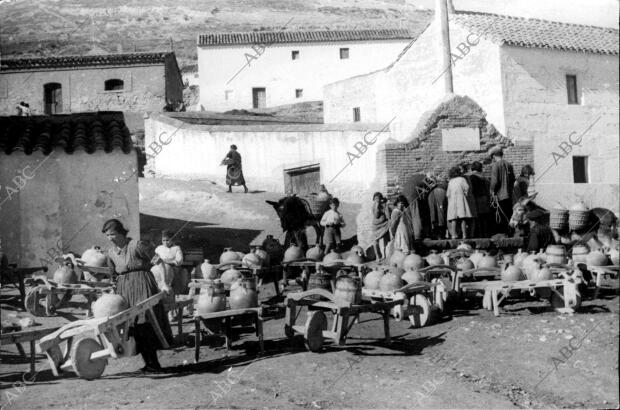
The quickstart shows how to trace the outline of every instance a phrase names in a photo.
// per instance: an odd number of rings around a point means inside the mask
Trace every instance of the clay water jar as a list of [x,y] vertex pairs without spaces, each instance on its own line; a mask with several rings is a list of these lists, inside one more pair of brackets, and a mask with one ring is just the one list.
[[568,260],[567,256],[566,251],[563,245],[552,245],[547,245],[546,252],[546,262],[549,263],[566,264]]
[[357,304],[361,303],[361,285],[359,277],[352,277],[345,275],[341,275],[336,280],[334,294],[335,299],[346,303]]
[[304,254],[301,248],[300,247],[293,244],[291,244],[291,246],[285,251],[284,256],[284,262],[291,262],[299,260],[304,258]]
[[444,260],[441,255],[440,255],[436,252],[438,251],[432,250],[430,254],[426,257],[426,260],[429,266],[442,265],[444,264]]
[[485,255],[485,253],[481,252],[482,251],[476,249],[470,256],[469,258],[473,263],[475,268],[477,268],[480,261]]
[[210,264],[209,259],[204,259],[204,261],[200,266],[201,277],[198,278],[201,279],[207,279],[212,280],[217,279],[219,275],[218,274],[216,267],[214,265]]
[[270,262],[273,263],[281,261],[282,255],[282,250],[283,252],[282,245],[271,235],[267,235],[266,239],[262,242],[262,248],[268,253],[270,258]]
[[105,293],[100,297],[96,301],[91,304],[91,309],[95,318],[100,318],[112,316],[123,311],[128,309],[129,305],[123,296],[117,294]]
[[238,253],[233,251],[232,248],[228,247],[230,248],[224,248],[224,252],[220,255],[220,264],[223,264],[241,260],[241,258]]
[[231,284],[236,280],[242,277],[241,272],[231,266],[231,267],[222,274],[220,279],[222,283],[227,284]]
[[474,263],[468,258],[459,258],[456,263],[456,267],[458,271],[462,272],[474,269],[475,267]]
[[401,277],[402,281],[406,283],[406,284],[410,284],[424,281],[424,276],[419,272],[415,270],[407,270]]
[[356,252],[352,252],[346,259],[347,264],[356,265],[362,264],[364,263],[364,259],[361,253]]
[[579,263],[582,263],[587,264],[587,256],[589,252],[589,247],[586,245],[581,244],[579,245],[575,245],[572,249],[572,256],[573,264],[575,265]]
[[379,270],[374,270],[370,272],[364,277],[364,285],[367,289],[374,290],[379,289],[379,285],[381,278],[384,274],[384,272]]
[[243,277],[236,280],[231,284],[229,299],[229,304],[231,309],[244,309],[258,307],[258,297],[256,279],[253,275],[247,277]]
[[392,272],[388,272],[382,276],[379,282],[379,289],[382,291],[393,291],[402,287],[403,286],[403,282],[400,276]]
[[521,268],[525,259],[527,258],[528,254],[528,253],[522,251],[522,249],[519,249],[517,253],[513,256],[513,262],[515,266]]
[[105,254],[104,254],[99,246],[94,246],[94,247],[87,249],[82,255],[80,259],[86,266],[101,267],[105,267],[107,263],[107,258]]
[[319,262],[323,260],[324,254],[324,253],[318,244],[315,245],[315,246],[309,249],[306,253],[306,258],[312,260]]
[[587,265],[592,266],[604,266],[608,265],[608,260],[607,255],[605,255],[602,251],[597,249],[592,251],[587,255],[586,260]]
[[402,263],[402,268],[406,271],[415,270],[420,269],[424,267],[424,260],[421,256],[414,252],[405,257]]
[[525,276],[520,268],[514,265],[509,263],[505,267],[501,274],[501,281],[517,281],[524,280]]
[[78,280],[77,274],[73,268],[73,264],[65,264],[60,267],[54,272],[53,277],[53,281],[59,284],[76,284]]
[[542,264],[538,266],[538,269],[534,270],[533,274],[531,279],[535,281],[540,281],[549,280],[553,279],[553,275],[549,268],[543,267]]
[[343,258],[341,254],[332,249],[328,254],[324,256],[323,261],[323,265],[329,267],[342,266],[342,262],[339,261]]
[[497,259],[495,256],[487,255],[480,259],[480,260],[478,264],[478,268],[493,268],[497,267]]
[[406,256],[403,252],[399,250],[395,250],[391,256],[389,260],[389,264],[390,266],[395,264],[400,267],[402,267],[402,264]]
[[243,257],[242,262],[243,266],[253,269],[258,269],[262,267],[262,262],[263,262],[259,255],[255,253],[248,253]]
[[611,248],[609,251],[609,258],[611,261],[612,265],[616,266],[620,264],[620,253],[618,249],[616,248]]
[[256,246],[254,250],[254,252],[262,261],[261,266],[265,267],[269,267],[270,265],[270,255],[261,247],[263,246]]
[[196,307],[199,313],[212,313],[225,310],[226,308],[226,295],[223,281],[218,280],[213,280],[204,284],[201,288]]

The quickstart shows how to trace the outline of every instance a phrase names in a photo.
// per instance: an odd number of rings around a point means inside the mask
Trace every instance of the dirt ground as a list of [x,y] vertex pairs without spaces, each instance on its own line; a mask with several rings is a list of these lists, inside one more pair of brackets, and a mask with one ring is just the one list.
[[[203,339],[198,363],[194,363],[193,321],[186,315],[183,328],[189,339],[186,344],[158,353],[165,372],[158,374],[144,374],[138,371],[143,365],[139,356],[117,360],[110,360],[102,378],[92,381],[79,380],[72,374],[57,378],[52,375],[41,355],[37,356],[37,371],[33,383],[21,384],[22,377],[28,370],[28,362],[20,357],[13,345],[1,346],[0,398],[3,409],[58,408],[399,408],[618,408],[619,299],[616,292],[606,291],[593,300],[590,294],[586,295],[580,312],[573,315],[555,313],[546,302],[525,298],[508,300],[499,318],[480,307],[480,300],[459,307],[430,326],[414,329],[408,321],[390,320],[392,343],[388,345],[383,339],[383,322],[377,315],[366,314],[353,326],[346,346],[326,345],[322,353],[310,353],[299,336],[289,340],[284,334],[283,310],[270,305],[264,323],[265,353],[259,356],[257,339],[251,328],[239,328],[234,337],[232,349],[228,352],[218,336]],[[269,210],[257,212],[266,197],[278,198],[267,193],[247,194],[243,203],[236,203],[236,217],[197,214],[183,239],[199,241],[210,237],[209,248],[227,244],[249,243],[269,231],[279,235],[278,225]],[[208,192],[223,201],[239,201],[233,197],[221,196],[217,185],[209,191],[194,183],[140,181],[144,231],[190,220],[192,206],[168,208],[172,203],[147,201],[169,190],[168,197],[182,196],[189,192]],[[37,323],[50,327],[85,317],[77,295],[62,317],[36,318]],[[260,289],[261,302],[273,301],[273,286],[267,285]],[[23,314],[4,304],[1,315]],[[239,231],[238,241],[225,234]],[[298,319],[304,323],[305,310]],[[353,214],[344,216],[354,222]]]

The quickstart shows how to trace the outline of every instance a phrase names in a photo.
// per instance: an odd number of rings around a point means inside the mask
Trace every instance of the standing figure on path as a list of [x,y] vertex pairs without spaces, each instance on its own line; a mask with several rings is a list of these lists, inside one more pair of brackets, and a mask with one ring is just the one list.
[[410,241],[412,237],[411,226],[412,226],[408,220],[407,209],[410,205],[404,195],[399,195],[394,202],[394,208],[391,215],[389,228],[392,243],[390,247],[393,251],[398,250],[404,253],[407,253],[412,250]]
[[233,144],[230,146],[230,150],[222,161],[222,165],[227,165],[226,182],[229,188],[227,192],[232,192],[232,185],[238,186],[240,185],[244,187],[246,193],[248,193],[248,189],[246,185],[242,169],[242,160],[240,155],[237,150],[237,146]]
[[[116,287],[116,293],[124,297],[130,308],[160,292],[154,277],[150,270],[152,261],[155,254],[153,250],[146,242],[140,241],[127,237],[128,230],[116,219],[110,219],[104,223],[102,231],[113,244],[108,251],[108,265],[118,275]],[[161,347],[158,339],[151,325],[146,318],[146,314],[137,315],[133,328],[133,334],[135,339],[137,351],[141,354],[146,366],[141,369],[146,372],[158,372],[161,368],[157,355],[157,349]],[[165,338],[172,342],[172,333],[162,304],[159,304],[152,309]]]
[[452,239],[458,239],[457,223],[461,222],[461,231],[462,239],[468,239],[468,222],[472,217],[472,215],[467,197],[469,192],[470,188],[466,180],[461,174],[459,167],[452,167],[449,172],[449,176],[450,180],[448,184],[447,193],[448,204],[447,217],[449,224],[449,228]]
[[325,252],[328,253],[333,246],[337,251],[341,251],[341,233],[340,228],[344,227],[345,223],[342,214],[338,211],[339,203],[338,198],[332,198],[329,203],[330,208],[331,209],[325,212],[320,222],[320,225],[325,227],[324,238],[324,243],[326,247]]
[[376,192],[373,196],[372,221],[373,248],[376,260],[383,260],[385,257],[385,250],[386,242],[389,241],[389,217],[387,201],[380,192]]
[[497,212],[499,221],[497,225],[496,233],[509,234],[509,222],[512,211],[512,194],[515,178],[513,166],[508,162],[503,159],[503,150],[499,147],[495,147],[490,152],[494,162],[493,163],[491,169],[490,194]]

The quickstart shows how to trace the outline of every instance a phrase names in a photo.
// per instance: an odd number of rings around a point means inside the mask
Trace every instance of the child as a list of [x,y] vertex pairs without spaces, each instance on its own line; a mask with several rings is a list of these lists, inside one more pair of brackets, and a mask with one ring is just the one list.
[[373,230],[373,248],[376,260],[383,260],[385,257],[385,246],[387,241],[389,241],[389,215],[387,207],[387,201],[380,192],[376,192],[373,196],[373,206],[372,210],[373,222],[372,228]]
[[399,250],[404,253],[411,251],[410,240],[412,234],[407,214],[409,205],[407,200],[403,195],[399,195],[395,200],[390,220],[390,228],[389,228],[393,250]]
[[[151,269],[161,291],[166,291],[169,295],[167,299],[174,303],[175,295],[183,291],[187,284],[186,272],[181,267],[183,260],[183,255],[180,246],[172,244],[172,240],[173,234],[167,230],[162,231],[162,244],[155,249],[156,256],[152,259],[155,266]],[[173,311],[168,314],[172,316]]]
[[346,226],[342,215],[338,212],[339,202],[338,198],[332,198],[329,203],[330,208],[331,209],[325,212],[321,220],[320,224],[325,227],[324,237],[324,241],[326,248],[326,253],[330,251],[335,241],[335,249],[338,250],[341,248],[341,235],[340,228]]

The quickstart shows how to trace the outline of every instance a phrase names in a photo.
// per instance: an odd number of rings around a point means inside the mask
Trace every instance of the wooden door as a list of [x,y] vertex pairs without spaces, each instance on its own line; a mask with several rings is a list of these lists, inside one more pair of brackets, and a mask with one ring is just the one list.
[[320,186],[320,167],[316,164],[311,166],[294,168],[285,170],[285,194],[296,194],[299,196],[304,196],[310,193],[318,193]]
[[266,89],[264,88],[254,88],[252,89],[253,97],[253,108],[265,108],[266,106]]
[[51,115],[54,114],[58,114],[62,112],[62,88],[61,84],[57,83],[49,83],[44,85],[45,114]]

